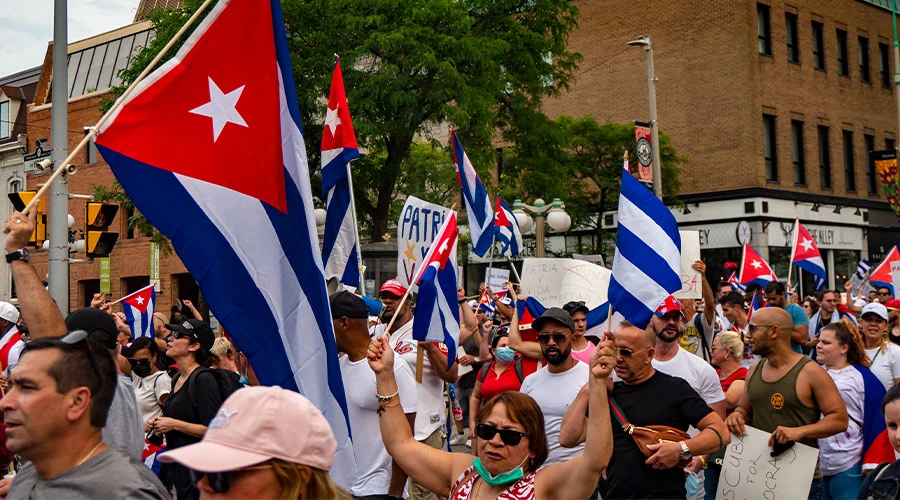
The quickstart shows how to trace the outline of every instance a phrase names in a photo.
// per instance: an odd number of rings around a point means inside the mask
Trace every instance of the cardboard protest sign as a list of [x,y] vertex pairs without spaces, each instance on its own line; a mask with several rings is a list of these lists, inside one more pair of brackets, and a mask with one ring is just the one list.
[[682,289],[674,294],[678,299],[695,299],[702,298],[702,278],[700,274],[691,267],[695,261],[700,260],[700,244],[699,231],[690,231],[680,230],[681,242],[681,254],[682,270],[681,274],[682,282]]
[[[418,266],[423,260],[432,242],[435,238],[445,218],[451,212],[449,208],[421,200],[413,196],[409,196],[401,213],[397,229],[398,261],[397,266],[398,280],[408,287],[415,274]],[[456,263],[456,249],[450,256],[451,261]]]
[[592,309],[607,302],[607,293],[611,274],[610,270],[585,261],[570,259],[538,258],[526,258],[523,264],[521,290],[523,294],[534,297],[547,307],[559,307],[570,301],[584,301],[588,308]]
[[504,285],[507,281],[510,281],[510,271],[507,269],[487,268],[485,272],[485,284],[490,287],[495,294],[505,290]]

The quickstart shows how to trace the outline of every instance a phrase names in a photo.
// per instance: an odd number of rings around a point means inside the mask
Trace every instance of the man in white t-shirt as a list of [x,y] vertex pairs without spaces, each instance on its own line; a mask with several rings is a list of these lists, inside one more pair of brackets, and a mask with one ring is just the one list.
[[[443,425],[445,421],[444,382],[453,383],[458,377],[458,364],[454,362],[448,371],[448,351],[444,345],[433,342],[422,343],[425,354],[422,383],[417,385],[417,406],[414,433],[415,439],[437,449],[442,449],[443,441]],[[380,287],[379,298],[384,305],[382,320],[384,324],[375,326],[375,337],[382,335],[387,324],[391,323],[392,318],[396,317],[389,331],[391,345],[397,357],[404,360],[410,369],[415,373],[418,343],[412,336],[413,316],[409,299],[399,310],[400,301],[407,289],[396,279],[389,279]],[[432,493],[414,481],[410,481],[410,498],[414,500],[433,498]]]
[[[657,310],[651,319],[650,327],[657,337],[657,341],[652,365],[657,371],[685,380],[721,418],[725,419],[725,397],[716,371],[704,360],[681,349],[678,341],[682,331],[682,325],[684,318],[680,302],[675,297],[670,295]],[[703,498],[704,494],[703,486],[704,480],[700,457],[693,457],[691,463],[686,469],[697,474],[700,487],[698,493],[689,498]],[[697,431],[692,428],[689,433],[696,435]]]
[[368,310],[364,301],[359,297],[347,291],[340,291],[331,295],[329,299],[337,347],[344,354],[339,361],[347,401],[350,424],[354,434],[353,447],[358,473],[348,490],[355,497],[384,496],[402,497],[407,475],[394,463],[384,447],[379,424],[379,405],[393,405],[392,399],[398,398],[412,430],[415,423],[417,403],[416,386],[413,373],[406,363],[394,363],[394,371],[399,393],[386,400],[391,394],[377,395],[375,373],[368,366],[366,355],[370,340],[367,327]]
[[519,391],[533,398],[541,408],[544,418],[549,454],[542,467],[567,460],[581,453],[584,447],[583,443],[573,448],[563,448],[558,441],[562,420],[581,388],[589,381],[589,364],[577,361],[571,354],[575,325],[570,314],[557,306],[546,310],[542,316],[532,322],[532,328],[538,332],[538,342],[547,365],[525,378]]

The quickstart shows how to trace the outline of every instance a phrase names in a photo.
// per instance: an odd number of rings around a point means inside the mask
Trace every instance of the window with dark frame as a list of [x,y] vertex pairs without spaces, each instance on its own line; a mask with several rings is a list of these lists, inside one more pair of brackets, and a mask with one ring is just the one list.
[[10,100],[0,102],[0,139],[6,139],[10,137],[12,125],[10,114]]
[[824,42],[824,28],[822,22],[812,21],[811,24],[813,47],[813,64],[815,69],[826,70]]
[[759,54],[770,56],[772,55],[771,48],[771,36],[770,13],[769,5],[758,3],[757,8],[758,34],[758,48]]
[[797,120],[791,120],[792,149],[793,175],[795,185],[806,185],[805,166],[805,155],[804,134],[803,130],[804,122]]
[[869,56],[869,41],[867,37],[858,36],[859,54],[858,53],[859,62],[860,77],[862,82],[867,83],[871,83]]
[[842,130],[842,137],[844,161],[844,167],[845,187],[847,192],[855,192],[856,190],[854,157],[853,136],[853,131],[847,130]]
[[895,148],[895,140],[891,138],[885,138],[885,149],[888,150],[894,150]]
[[818,135],[819,168],[820,180],[820,185],[822,189],[832,189],[831,175],[829,127],[824,125],[818,125],[817,129]]
[[847,41],[847,34],[846,30],[836,29],[837,47],[837,52],[838,74],[841,76],[849,76],[848,50]]
[[875,147],[875,136],[868,134],[864,134],[864,143],[866,163],[866,179],[867,193],[871,195],[877,195],[877,191],[878,181],[874,161],[871,154]]
[[796,13],[785,12],[786,40],[787,58],[789,62],[799,64],[800,62],[799,56],[798,23],[798,17]]
[[878,43],[879,51],[879,64],[881,84],[883,88],[891,88],[890,64],[889,61],[889,48],[887,44],[883,43]]
[[778,182],[777,154],[776,139],[776,117],[768,114],[763,114],[763,141],[765,164],[765,173],[767,181]]

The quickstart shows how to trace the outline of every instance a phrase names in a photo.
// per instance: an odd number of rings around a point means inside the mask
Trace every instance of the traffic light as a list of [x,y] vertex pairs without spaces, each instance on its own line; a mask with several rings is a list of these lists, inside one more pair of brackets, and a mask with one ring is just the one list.
[[[42,197],[33,210],[37,211],[35,222],[35,229],[29,240],[29,244],[40,247],[47,238],[46,197]],[[23,212],[28,203],[36,196],[37,191],[19,191],[21,192],[9,193],[8,196],[16,211]]]
[[118,205],[90,201],[85,203],[85,252],[88,258],[101,257],[106,257],[111,253],[118,237],[118,233],[113,233],[106,231],[112,222],[118,210]]

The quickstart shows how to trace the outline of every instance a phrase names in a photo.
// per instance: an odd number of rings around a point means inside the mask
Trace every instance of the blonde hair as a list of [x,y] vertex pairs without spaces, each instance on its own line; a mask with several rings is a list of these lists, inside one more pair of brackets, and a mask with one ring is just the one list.
[[[273,472],[282,487],[281,500],[314,499],[341,500],[349,500],[353,497],[334,483],[329,476],[327,471],[277,459],[271,459],[271,463]],[[308,470],[308,479],[305,479],[305,474]]]
[[744,348],[744,343],[739,333],[727,331],[719,334],[718,337],[719,338],[723,348],[724,348],[731,352],[733,357],[737,360],[742,359]]
[[215,339],[214,343],[210,351],[212,354],[221,359],[226,357],[229,350],[234,354],[234,347],[231,342],[227,339],[223,337],[220,337]]

